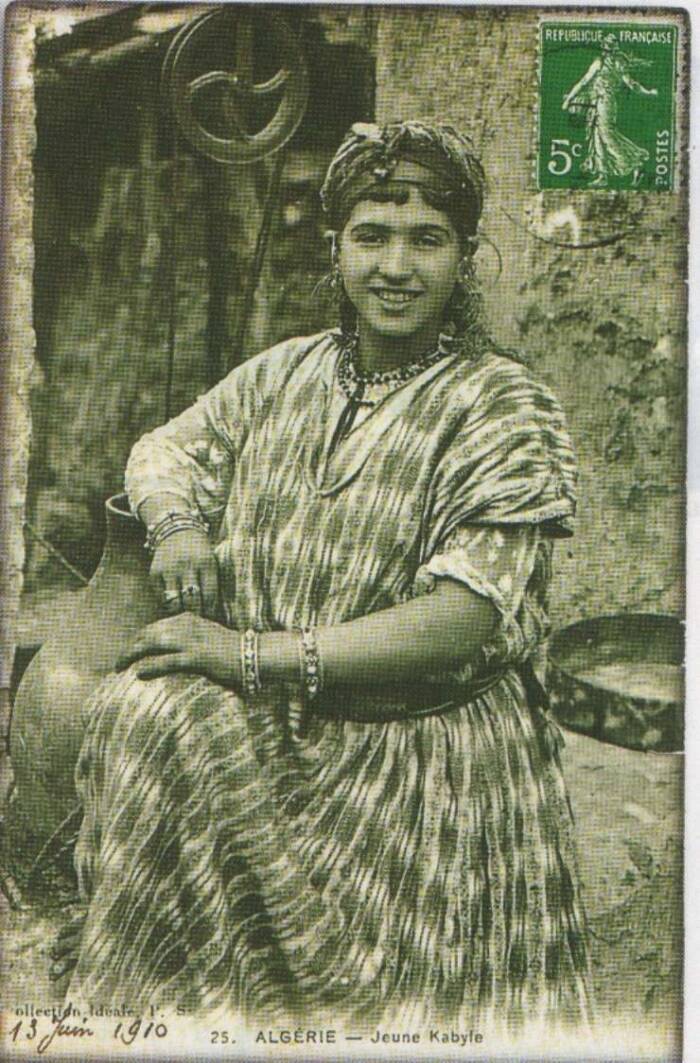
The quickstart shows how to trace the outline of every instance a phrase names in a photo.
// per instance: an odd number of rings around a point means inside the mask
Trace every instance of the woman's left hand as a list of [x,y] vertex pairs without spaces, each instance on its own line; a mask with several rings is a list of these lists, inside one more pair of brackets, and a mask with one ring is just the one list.
[[176,616],[156,621],[143,628],[117,663],[117,670],[122,670],[133,664],[137,664],[136,671],[140,679],[149,679],[175,673],[189,672],[203,675],[224,686],[234,689],[239,688],[241,678],[240,655],[240,637],[237,632],[190,612],[184,612]]

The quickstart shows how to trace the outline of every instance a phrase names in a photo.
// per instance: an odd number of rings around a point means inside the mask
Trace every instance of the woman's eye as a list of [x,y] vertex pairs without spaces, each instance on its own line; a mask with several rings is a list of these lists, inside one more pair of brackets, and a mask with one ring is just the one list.
[[357,233],[355,238],[358,243],[366,245],[376,245],[381,243],[382,239],[381,234],[374,232]]
[[416,239],[416,243],[418,247],[436,248],[440,246],[440,241],[438,237],[430,234],[420,234]]

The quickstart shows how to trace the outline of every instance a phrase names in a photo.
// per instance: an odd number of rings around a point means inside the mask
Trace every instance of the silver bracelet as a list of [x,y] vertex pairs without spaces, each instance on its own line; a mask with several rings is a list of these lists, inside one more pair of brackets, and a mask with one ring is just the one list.
[[317,697],[323,686],[322,666],[315,629],[311,628],[302,628],[300,632],[300,665],[302,689],[309,701]]
[[244,693],[249,696],[254,696],[259,693],[262,687],[259,670],[259,635],[254,629],[248,629],[241,634],[241,676]]
[[147,529],[145,545],[147,550],[151,553],[163,542],[172,535],[182,530],[193,529],[201,531],[208,535],[208,527],[204,519],[198,514],[192,511],[174,511],[170,510]]

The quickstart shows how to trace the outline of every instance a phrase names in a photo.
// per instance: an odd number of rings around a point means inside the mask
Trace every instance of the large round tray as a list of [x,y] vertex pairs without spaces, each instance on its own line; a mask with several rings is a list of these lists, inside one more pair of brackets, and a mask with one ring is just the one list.
[[578,622],[557,632],[550,641],[548,684],[553,713],[562,725],[600,740],[633,749],[675,752],[683,749],[683,630],[680,620],[671,616],[637,613],[598,617]]

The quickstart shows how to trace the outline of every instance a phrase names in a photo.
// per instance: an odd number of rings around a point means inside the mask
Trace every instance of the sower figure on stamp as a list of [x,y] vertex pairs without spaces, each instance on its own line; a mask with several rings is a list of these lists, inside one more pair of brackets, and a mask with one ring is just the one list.
[[125,474],[131,507],[148,528],[153,577],[168,616],[142,630],[117,675],[107,677],[86,709],[87,731],[76,774],[85,815],[75,855],[86,912],[68,995],[72,1000],[145,1002],[260,1016],[333,1016],[360,1023],[389,1018],[482,1022],[514,1029],[526,1021],[579,1023],[590,1018],[588,959],[570,812],[559,760],[559,734],[546,715],[535,659],[547,631],[547,591],[553,540],[570,534],[574,508],[575,460],[555,397],[513,359],[497,352],[485,333],[473,265],[485,178],[468,139],[448,126],[408,123],[353,126],[329,168],[322,195],[332,230],[332,287],[340,311],[340,328],[282,343],[244,363],[188,410],[136,443]]
[[657,88],[647,88],[630,75],[634,64],[646,63],[644,59],[630,57],[622,51],[614,34],[607,34],[602,43],[602,55],[594,60],[584,75],[566,94],[562,106],[565,111],[584,108],[586,116],[586,155],[580,168],[592,176],[590,187],[605,187],[610,177],[632,175],[632,184],[638,184],[644,164],[649,161],[649,152],[635,143],[622,133],[618,126],[618,96],[625,88],[644,96],[657,96]]

